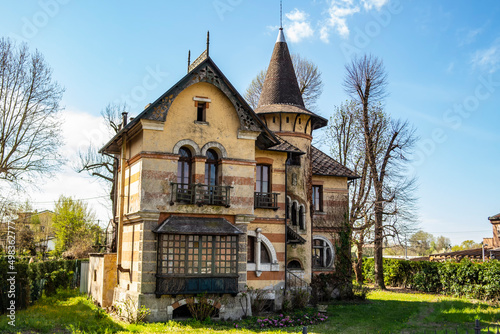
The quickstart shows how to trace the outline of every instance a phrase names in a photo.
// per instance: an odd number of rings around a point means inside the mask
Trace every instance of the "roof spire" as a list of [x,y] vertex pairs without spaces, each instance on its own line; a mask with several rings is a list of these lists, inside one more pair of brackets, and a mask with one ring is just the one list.
[[287,44],[283,32],[283,28],[280,28],[274,49],[267,71],[259,101],[258,109],[263,106],[276,104],[281,105],[293,105],[305,109],[304,104],[295,73]]
[[207,53],[207,58],[209,55],[209,50],[210,38],[209,31],[207,31],[207,45],[206,49]]
[[284,29],[283,28],[282,21],[282,0],[280,0],[280,30]]
[[189,74],[189,70],[191,62],[191,54],[189,49],[188,54],[188,72]]

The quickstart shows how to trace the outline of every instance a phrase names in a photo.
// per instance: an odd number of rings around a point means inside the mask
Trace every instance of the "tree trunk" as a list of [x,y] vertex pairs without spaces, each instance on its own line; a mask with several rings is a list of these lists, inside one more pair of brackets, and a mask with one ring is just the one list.
[[362,266],[363,268],[363,249],[364,241],[360,239],[360,242],[357,242],[357,260],[354,267],[355,274],[356,278],[356,282],[361,285],[364,281]]
[[375,284],[378,288],[382,289],[386,289],[384,281],[383,262],[383,222],[382,224],[383,216],[383,209],[382,200],[381,196],[377,195],[377,201],[375,205],[375,223],[374,227],[375,229],[374,252],[374,262],[375,280]]

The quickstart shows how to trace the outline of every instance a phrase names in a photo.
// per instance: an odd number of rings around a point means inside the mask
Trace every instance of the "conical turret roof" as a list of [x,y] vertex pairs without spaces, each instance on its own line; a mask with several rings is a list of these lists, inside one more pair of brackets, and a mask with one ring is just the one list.
[[255,111],[258,114],[283,112],[309,114],[314,117],[313,128],[319,128],[327,125],[327,120],[306,109],[301,94],[290,54],[282,28],[280,28],[269,65],[266,74],[258,106]]
[[275,104],[281,104],[294,105],[301,108],[305,108],[298,84],[291,58],[282,28],[280,28],[277,40],[275,44],[270,63],[268,67],[258,107]]

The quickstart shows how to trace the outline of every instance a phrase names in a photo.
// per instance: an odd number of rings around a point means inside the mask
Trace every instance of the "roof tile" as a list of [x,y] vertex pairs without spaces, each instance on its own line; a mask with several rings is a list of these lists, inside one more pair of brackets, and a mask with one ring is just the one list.
[[318,149],[311,145],[312,165],[312,169],[313,175],[336,176],[341,176],[346,177],[349,179],[355,179],[360,177],[355,173],[332,158]]

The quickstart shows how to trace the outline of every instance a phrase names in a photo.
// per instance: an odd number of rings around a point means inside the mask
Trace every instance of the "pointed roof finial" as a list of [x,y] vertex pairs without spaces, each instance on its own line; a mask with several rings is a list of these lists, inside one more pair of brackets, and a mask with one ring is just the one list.
[[282,21],[282,0],[280,0],[280,30],[284,29],[283,28]]
[[188,52],[188,74],[189,72],[189,71],[191,60],[190,61],[191,56],[190,49]]
[[209,48],[210,40],[209,42],[210,38],[209,31],[207,31],[207,49],[206,47],[207,54],[207,58],[209,55]]

